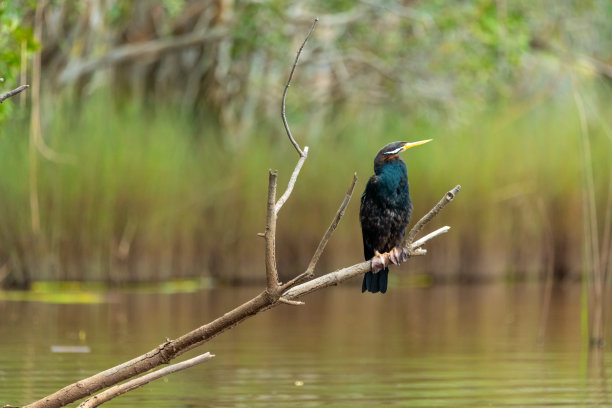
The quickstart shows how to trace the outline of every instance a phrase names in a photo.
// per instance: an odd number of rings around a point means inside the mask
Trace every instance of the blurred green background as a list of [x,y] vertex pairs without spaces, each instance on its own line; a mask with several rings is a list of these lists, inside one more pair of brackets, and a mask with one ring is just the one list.
[[452,282],[539,280],[546,276],[575,281],[588,272],[609,270],[612,205],[612,24],[612,4],[608,1],[297,1],[30,1],[0,1],[0,73],[5,91],[27,82],[32,88],[0,105],[0,279],[4,287],[30,287],[34,281],[92,281],[116,284],[192,280],[198,284],[263,282],[263,241],[255,234],[264,231],[268,168],[278,168],[283,189],[298,158],[284,133],[280,116],[280,97],[296,52],[316,15],[321,19],[301,58],[287,99],[287,115],[295,137],[310,153],[293,194],[279,216],[277,251],[280,271],[285,279],[304,269],[356,172],[360,180],[349,208],[318,267],[318,274],[361,261],[362,253],[358,219],[359,196],[372,170],[373,158],[380,147],[391,141],[433,138],[434,142],[405,154],[417,219],[458,183],[464,189],[429,228],[450,224],[451,232],[430,243],[428,256],[410,260],[410,274],[395,274],[393,285]]

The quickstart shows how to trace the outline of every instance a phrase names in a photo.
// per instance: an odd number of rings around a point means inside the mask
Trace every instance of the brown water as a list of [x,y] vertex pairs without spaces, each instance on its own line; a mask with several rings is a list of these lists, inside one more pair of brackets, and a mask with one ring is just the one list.
[[[581,322],[581,287],[576,285],[554,289],[548,321],[540,328],[541,286],[494,286],[438,287],[423,289],[393,289],[385,295],[362,295],[356,287],[337,287],[306,297],[306,307],[281,306],[251,319],[205,345],[199,352],[210,351],[218,356],[211,361],[160,380],[106,404],[112,407],[311,407],[380,406],[473,407],[612,406],[612,354],[608,345],[601,354],[588,353]],[[242,288],[178,294],[111,293],[99,304],[55,304],[19,301],[0,301],[0,404],[25,404],[72,382],[152,349],[167,337],[173,338],[207,321],[256,294],[257,290]],[[92,352],[79,354],[50,352],[52,346],[88,346]]]

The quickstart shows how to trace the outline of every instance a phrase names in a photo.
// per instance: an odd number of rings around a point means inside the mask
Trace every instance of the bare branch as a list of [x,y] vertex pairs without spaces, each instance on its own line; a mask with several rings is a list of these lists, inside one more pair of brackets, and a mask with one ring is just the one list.
[[291,300],[298,298],[315,291],[331,286],[337,285],[351,278],[362,275],[367,272],[371,271],[371,261],[365,261],[358,264],[332,272],[296,286],[283,293],[281,297]]
[[299,144],[295,140],[292,135],[286,118],[285,109],[285,104],[287,92],[289,87],[296,67],[298,63],[299,58],[304,47],[309,38],[314,30],[319,19],[315,18],[313,23],[308,33],[298,51],[294,62],[289,75],[287,83],[286,83],[282,97],[281,110],[281,115],[286,132],[288,137],[300,156],[303,157],[305,156],[305,152],[300,149]]
[[110,388],[88,399],[80,404],[77,408],[94,408],[116,397],[143,386],[153,381],[168,375],[194,366],[209,360],[216,356],[207,352],[203,354],[185,361],[168,366],[164,368],[134,379],[125,383]]
[[87,60],[73,60],[65,67],[59,78],[61,84],[69,83],[78,79],[99,69],[136,59],[157,58],[169,52],[178,51],[190,46],[198,45],[211,40],[222,38],[227,36],[227,31],[223,29],[214,29],[207,32],[198,32],[184,35],[179,37],[157,40],[153,40],[145,43],[122,45],[111,50],[106,54],[98,58]]
[[[46,397],[27,406],[31,408],[55,408],[64,406],[102,389],[143,373],[168,362],[177,357],[203,344],[218,335],[262,311],[287,302],[278,299],[294,300],[311,292],[335,285],[371,270],[371,261],[365,261],[355,265],[335,271],[289,289],[276,299],[270,295],[268,290],[262,292],[257,296],[214,320],[174,340],[167,341],[145,354],[67,386],[60,390]],[[457,187],[451,191],[458,192]]]
[[5,100],[16,95],[20,93],[29,87],[28,83],[24,85],[22,85],[15,89],[0,95],[0,103],[4,102],[4,100]]
[[295,185],[297,178],[302,167],[307,157],[309,149],[307,145],[304,149],[303,153],[298,161],[294,170],[291,176],[286,190],[278,201],[275,206],[275,211],[278,215],[278,213],[287,200],[291,194]]
[[265,238],[266,243],[265,262],[266,270],[267,288],[270,293],[272,293],[279,287],[278,276],[275,254],[275,246],[276,228],[277,214],[275,209],[277,178],[277,172],[270,170],[269,173],[268,199],[267,204],[267,214]]
[[338,210],[335,216],[320,242],[308,266],[306,271],[292,279],[281,287],[281,293],[296,285],[314,276],[314,270],[319,259],[332,235],[344,214],[352,196],[357,180],[357,176],[354,172],[354,177],[345,197]]
[[[320,277],[293,287],[286,291],[283,291],[282,297],[288,299],[294,299],[303,296],[307,294],[333,285],[337,285],[347,280],[365,273],[371,271],[371,261],[366,261],[361,263],[329,273]],[[456,185],[453,189],[446,193],[440,202],[435,206],[423,217],[419,221],[411,230],[409,236],[414,236],[419,231],[439,213],[455,196],[461,189],[460,185]],[[437,236],[447,232],[451,227],[445,226],[429,234],[413,243],[409,242],[405,248],[407,252],[408,256],[424,255],[427,251],[419,247],[423,244]],[[413,235],[413,231],[416,231]]]
[[354,173],[353,179],[344,199],[339,208],[335,216],[320,242],[309,264],[306,272],[312,275],[320,257],[333,233],[337,227],[346,210],[352,196],[357,180],[357,174]]
[[[337,285],[354,277],[359,276],[371,270],[371,261],[366,261],[361,263],[329,273],[320,277],[294,287],[283,293],[282,298],[291,300],[298,298],[315,291],[331,286]],[[426,254],[426,250],[419,248],[424,243],[448,231],[451,227],[442,227],[417,241],[411,245],[412,256]]]
[[308,145],[302,151],[292,135],[290,131],[285,112],[286,96],[290,84],[301,53],[307,41],[311,35],[318,21],[316,17],[311,28],[298,51],[282,96],[281,111],[281,117],[289,139],[296,149],[300,157],[292,174],[288,183],[286,190],[275,204],[277,172],[270,172],[270,180],[268,196],[268,208],[266,232],[266,264],[267,290],[270,295],[276,296],[280,296],[280,284],[278,278],[278,272],[275,257],[275,244],[276,224],[278,213],[290,196],[297,180],[299,174],[308,154]]
[[305,305],[305,302],[299,301],[290,300],[282,297],[278,298],[279,302],[284,303],[290,305],[296,306]]
[[453,200],[456,194],[461,190],[461,186],[457,184],[452,190],[448,191],[444,197],[424,216],[416,223],[405,238],[402,244],[402,247],[407,247],[411,244],[418,233],[422,230],[424,226],[432,220],[448,203]]
[[408,256],[415,255],[424,255],[428,252],[426,250],[419,248],[423,245],[430,240],[436,237],[449,231],[451,226],[444,226],[430,233],[416,241],[410,244],[408,250]]

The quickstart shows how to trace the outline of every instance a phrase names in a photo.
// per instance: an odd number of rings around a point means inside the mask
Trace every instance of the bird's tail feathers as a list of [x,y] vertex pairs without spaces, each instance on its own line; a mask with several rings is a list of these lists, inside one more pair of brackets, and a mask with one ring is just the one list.
[[365,273],[362,284],[362,293],[366,291],[373,293],[385,293],[387,290],[389,268],[385,268],[376,273],[369,272]]

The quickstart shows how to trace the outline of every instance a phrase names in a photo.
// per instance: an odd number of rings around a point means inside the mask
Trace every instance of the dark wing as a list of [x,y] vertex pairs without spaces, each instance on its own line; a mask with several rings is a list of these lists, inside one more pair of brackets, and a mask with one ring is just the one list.
[[381,182],[377,176],[372,176],[369,180],[361,199],[360,218],[364,249],[364,256],[366,260],[371,259],[374,255],[375,250],[382,253],[389,251],[395,246],[401,243],[411,216],[412,206],[410,200],[407,179],[401,180],[398,187],[390,190],[382,187]]
[[369,260],[374,256],[375,244],[377,240],[378,229],[377,226],[377,213],[378,201],[377,197],[378,191],[376,184],[378,180],[377,176],[373,175],[369,180],[364,191],[361,198],[360,215],[360,221],[361,225],[365,260]]

